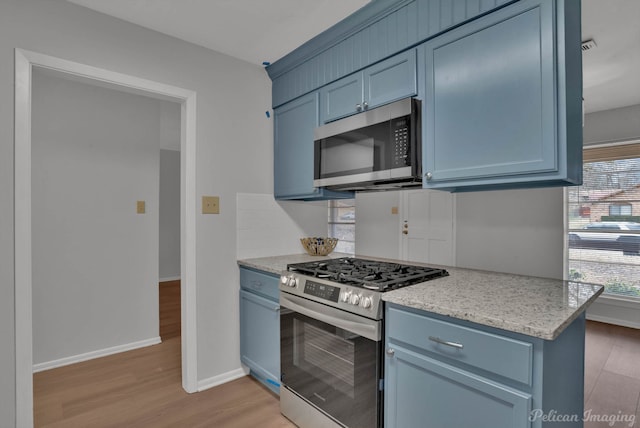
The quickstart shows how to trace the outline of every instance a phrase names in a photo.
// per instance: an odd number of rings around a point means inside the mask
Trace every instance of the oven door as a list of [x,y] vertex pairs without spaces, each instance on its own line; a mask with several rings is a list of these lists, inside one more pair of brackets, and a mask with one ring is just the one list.
[[280,292],[281,376],[281,384],[334,419],[349,428],[368,428],[381,426],[381,411],[382,393],[378,385],[382,374],[381,358],[382,346],[382,322],[369,319],[302,298]]

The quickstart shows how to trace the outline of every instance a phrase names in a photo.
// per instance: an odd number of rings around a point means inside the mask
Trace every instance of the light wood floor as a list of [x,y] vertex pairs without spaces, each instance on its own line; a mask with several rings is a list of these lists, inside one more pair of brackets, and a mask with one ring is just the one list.
[[[587,321],[585,369],[585,411],[591,410],[591,415],[622,415],[635,416],[635,427],[640,427],[640,330]],[[612,425],[605,421],[596,422],[587,420],[584,425],[585,428],[628,427],[630,422],[619,420]]]
[[162,340],[168,339],[174,337],[180,337],[181,333],[181,309],[180,279],[173,281],[159,282],[159,333]]
[[34,418],[36,427],[59,428],[69,428],[134,427],[138,428],[187,427],[264,427],[268,428],[285,427],[295,427],[287,419],[280,415],[278,398],[267,389],[248,376],[196,394],[188,394],[181,388],[180,297],[180,281],[159,283],[160,335],[163,342],[157,345],[109,356],[34,374]]
[[[247,377],[195,394],[187,394],[181,387],[180,337],[175,334],[157,345],[34,374],[34,408],[35,426],[51,428],[120,427],[216,427],[231,428],[258,427],[262,428],[295,427],[279,414],[278,398],[256,381]],[[593,322],[587,322],[585,373],[585,409],[591,409],[593,414],[608,415],[627,414],[636,416],[636,427],[640,427],[640,330],[631,329]],[[587,422],[585,428],[611,427],[609,422]],[[629,422],[616,422],[613,427],[629,427]],[[175,325],[167,330],[170,334]]]

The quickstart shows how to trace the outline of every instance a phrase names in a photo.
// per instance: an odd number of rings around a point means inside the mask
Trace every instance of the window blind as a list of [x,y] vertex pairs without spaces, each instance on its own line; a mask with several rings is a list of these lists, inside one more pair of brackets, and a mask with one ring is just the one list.
[[328,236],[340,239],[335,249],[336,252],[341,252],[351,254],[355,254],[355,199],[329,200],[328,207]]
[[583,185],[568,188],[567,193],[568,234],[569,248],[568,278],[605,285],[605,293],[640,300],[640,141],[628,144],[611,145],[584,149],[583,178]]

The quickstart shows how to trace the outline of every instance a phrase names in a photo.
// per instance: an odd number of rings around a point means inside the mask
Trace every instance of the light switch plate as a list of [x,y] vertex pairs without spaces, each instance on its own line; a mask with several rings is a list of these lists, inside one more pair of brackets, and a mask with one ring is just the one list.
[[202,196],[202,214],[219,214],[219,196]]
[[144,200],[142,201],[137,201],[136,206],[136,213],[139,214],[144,214],[146,211],[146,205]]

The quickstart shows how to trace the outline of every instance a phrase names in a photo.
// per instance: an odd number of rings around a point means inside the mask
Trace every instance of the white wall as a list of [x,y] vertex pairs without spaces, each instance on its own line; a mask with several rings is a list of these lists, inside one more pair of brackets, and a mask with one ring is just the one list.
[[355,254],[359,256],[368,256],[400,259],[400,222],[398,214],[391,214],[392,207],[400,207],[400,191],[387,191],[385,192],[356,193],[356,200]]
[[563,242],[564,237],[563,220],[563,188],[549,188],[547,189],[530,189],[461,193],[457,195],[456,242],[456,260],[459,267],[487,270],[527,275],[563,279]]
[[640,105],[631,106],[596,112],[585,115],[585,119],[583,133],[583,140],[585,145],[593,144],[612,141],[626,141],[640,139]]
[[[172,150],[160,150],[159,211],[159,281],[170,280],[179,278],[181,273],[180,238],[180,152]],[[179,110],[176,113],[179,118]]]
[[221,215],[199,215],[196,222],[197,250],[197,377],[201,382],[218,375],[222,376],[241,367],[239,357],[238,271],[236,263],[236,192],[272,194],[273,137],[272,122],[263,114],[271,106],[271,83],[262,66],[250,64],[90,10],[62,0],[5,0],[0,2],[0,85],[0,344],[0,421],[10,426],[15,419],[14,265],[13,221],[14,199],[13,191],[14,51],[16,47],[193,90],[197,93],[196,191],[198,195],[220,195]]
[[328,207],[326,201],[320,202],[275,201],[272,194],[256,194],[238,193],[237,198],[237,258],[240,259],[302,253],[304,249],[300,242],[300,238],[311,236],[327,236],[327,225]]
[[[457,194],[455,227],[456,231],[455,253],[456,265],[460,267],[556,278],[562,278],[563,260],[563,188],[551,188],[461,193]],[[398,217],[390,214],[392,206],[398,206],[400,200],[398,192],[359,193],[356,197],[356,254],[394,258],[400,258],[399,242],[400,238]]]
[[[32,122],[33,344],[33,366],[83,354],[151,339],[158,338],[158,198],[160,101],[68,80],[37,69],[33,71]],[[136,200],[145,200],[146,214],[136,214]]]

